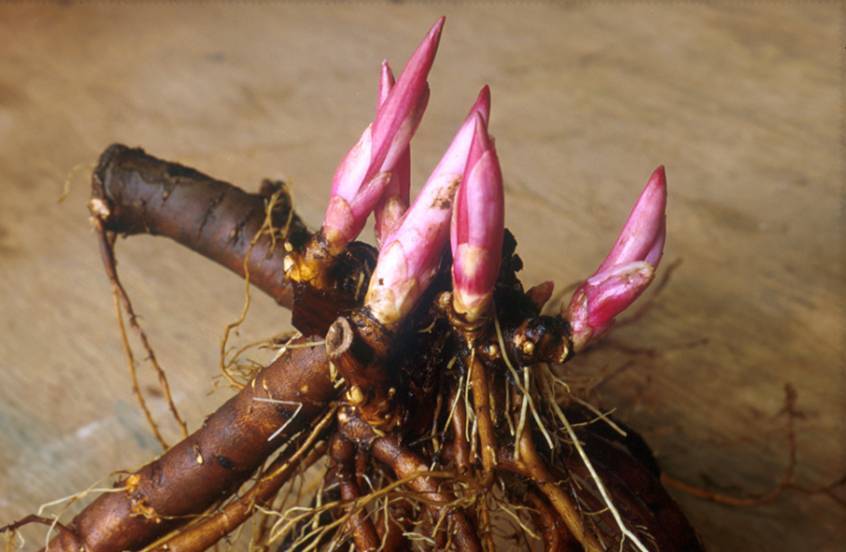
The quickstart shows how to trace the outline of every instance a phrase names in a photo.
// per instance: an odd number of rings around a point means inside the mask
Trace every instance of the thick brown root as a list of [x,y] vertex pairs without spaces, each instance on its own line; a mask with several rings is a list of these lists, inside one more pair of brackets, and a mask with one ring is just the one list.
[[[297,246],[307,242],[309,234],[304,224],[294,212],[290,197],[283,183],[265,181],[259,194],[250,194],[230,184],[214,179],[188,167],[154,158],[141,150],[115,144],[106,149],[101,156],[92,178],[92,196],[89,206],[93,216],[102,221],[105,230],[122,235],[148,234],[168,237],[244,277],[244,258],[249,254],[246,264],[252,284],[272,297],[281,305],[291,307],[293,299],[293,289],[284,272],[285,241]],[[278,233],[270,233],[251,243],[266,220],[266,203],[275,193],[276,199],[271,215]]]
[[[103,494],[82,511],[69,526],[91,552],[118,551],[143,547],[169,531],[201,514],[214,503],[226,497],[246,481],[275,449],[323,412],[336,391],[330,380],[325,350],[321,342],[318,346],[293,349],[265,369],[237,395],[228,401],[206,420],[201,428],[166,452],[159,458],[119,482],[124,492]],[[50,551],[78,552],[79,546],[62,534],[50,544]],[[284,425],[284,431],[276,432]]]
[[187,527],[157,545],[154,549],[159,552],[201,552],[209,548],[240,526],[254,513],[257,507],[266,505],[271,502],[281,487],[296,473],[304,471],[325,454],[327,447],[326,440],[317,441],[323,434],[334,417],[334,411],[330,410],[298,447],[290,447],[267,468],[250,489],[209,516],[200,518],[198,522]]

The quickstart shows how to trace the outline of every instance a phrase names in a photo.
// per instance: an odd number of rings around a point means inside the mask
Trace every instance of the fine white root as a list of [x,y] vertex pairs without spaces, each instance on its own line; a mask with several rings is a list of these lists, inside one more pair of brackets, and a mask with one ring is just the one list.
[[559,403],[555,390],[556,385],[561,387],[567,395],[569,399],[581,405],[590,411],[599,419],[605,423],[621,436],[626,437],[627,433],[615,422],[609,417],[615,410],[613,409],[607,412],[602,412],[590,402],[584,400],[572,393],[570,386],[567,382],[556,376],[549,364],[543,363],[539,366],[544,370],[540,373],[544,377],[540,379],[546,379],[546,384],[548,391],[548,401]]
[[260,397],[253,397],[253,400],[257,402],[262,402],[287,406],[295,406],[296,408],[293,414],[289,416],[285,423],[276,430],[268,437],[267,441],[271,441],[284,431],[297,416],[303,408],[303,403],[295,401],[291,401]]
[[[530,392],[530,373],[526,367],[522,367],[523,371],[523,383],[521,383],[521,378],[511,361],[505,346],[503,335],[498,317],[494,316],[494,322],[500,354],[503,360],[524,398],[524,401],[528,401],[528,408],[533,418],[551,450],[555,450],[555,444],[550,434],[542,420]],[[519,442],[519,437],[514,442]]]
[[291,346],[292,341],[302,336],[301,332],[297,331],[278,349],[271,362],[276,362],[280,358],[291,348],[297,347],[295,346],[297,345]]

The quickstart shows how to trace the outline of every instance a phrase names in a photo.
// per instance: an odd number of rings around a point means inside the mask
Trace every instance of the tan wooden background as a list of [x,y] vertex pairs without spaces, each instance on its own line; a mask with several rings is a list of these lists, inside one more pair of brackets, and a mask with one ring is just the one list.
[[[573,365],[573,376],[598,376],[628,366],[601,388],[601,402],[645,434],[669,474],[730,492],[765,491],[779,478],[786,461],[782,387],[789,381],[799,392],[797,479],[804,485],[823,484],[844,473],[844,276],[841,69],[843,7],[835,2],[522,4],[505,2],[486,5],[311,4],[63,5],[0,4],[0,508],[0,524],[103,479],[113,470],[141,465],[158,452],[130,393],[107,287],[85,211],[90,165],[105,146],[118,140],[254,189],[263,176],[289,178],[300,212],[314,225],[319,219],[335,164],[372,116],[379,62],[386,56],[399,68],[437,14],[449,19],[431,81],[431,105],[412,149],[416,183],[431,169],[482,83],[493,87],[492,125],[507,181],[507,223],[519,238],[528,284],[551,278],[563,286],[594,270],[652,168],[665,162],[670,184],[668,261],[684,259],[656,306],[642,321],[613,335],[614,344]],[[222,327],[238,315],[243,282],[167,241],[144,237],[119,243],[120,269],[193,428],[229,394],[212,391]],[[843,544],[846,513],[826,497],[789,492],[769,506],[742,509],[715,505],[684,495],[676,495],[712,550],[837,550]],[[289,315],[259,296],[240,339],[267,336],[287,326]],[[56,202],[67,177],[73,189],[63,205]],[[154,400],[155,413],[165,420],[164,403]]]

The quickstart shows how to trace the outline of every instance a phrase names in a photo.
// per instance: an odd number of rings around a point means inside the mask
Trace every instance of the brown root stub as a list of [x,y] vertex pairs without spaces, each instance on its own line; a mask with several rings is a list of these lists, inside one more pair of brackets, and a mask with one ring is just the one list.
[[[93,216],[101,220],[106,230],[124,235],[148,234],[168,237],[243,276],[246,256],[250,282],[286,307],[292,306],[292,289],[283,269],[286,241],[293,248],[301,246],[310,237],[306,227],[295,213],[284,184],[265,181],[259,194],[250,194],[230,184],[214,179],[183,165],[160,160],[147,154],[142,150],[114,144],[102,153],[92,178],[92,198],[89,204]],[[276,200],[270,214],[272,226],[279,231],[278,236],[264,235],[251,242],[267,219],[266,201],[275,194]]]
[[[126,487],[126,491],[101,495],[78,515],[70,525],[87,549],[95,552],[137,549],[200,514],[213,503],[227,496],[252,475],[269,454],[294,433],[305,427],[324,410],[336,392],[330,380],[326,354],[323,346],[305,347],[292,350],[257,375],[253,382],[206,419],[202,427],[151,463],[143,467],[118,485]],[[78,551],[78,545],[61,534],[50,545],[50,551]],[[284,423],[286,428],[272,440],[267,441]],[[290,404],[302,405],[298,409]]]
[[392,401],[396,393],[396,388],[390,386],[389,373],[385,366],[391,335],[384,326],[372,318],[365,309],[360,309],[345,317],[338,318],[332,325],[327,333],[326,340],[327,354],[345,381],[347,390],[345,400],[371,425],[384,432],[392,429],[399,420]]
[[325,346],[330,359],[335,359],[346,353],[350,348],[355,338],[355,334],[349,321],[346,318],[340,317],[332,324],[327,332],[325,340]]

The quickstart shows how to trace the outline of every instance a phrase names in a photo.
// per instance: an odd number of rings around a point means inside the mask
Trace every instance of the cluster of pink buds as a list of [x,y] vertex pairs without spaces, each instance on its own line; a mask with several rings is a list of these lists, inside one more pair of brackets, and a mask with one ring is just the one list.
[[[431,29],[395,83],[387,62],[382,65],[376,118],[341,163],[334,177],[331,197],[322,229],[331,250],[338,251],[360,233],[371,211],[375,211],[379,256],[364,302],[374,317],[388,328],[395,327],[414,306],[438,270],[447,239],[452,249],[453,309],[470,323],[480,319],[490,310],[494,287],[499,273],[504,226],[504,205],[502,175],[492,137],[488,133],[491,94],[485,85],[441,160],[410,207],[410,140],[419,123],[429,97],[426,79],[433,62],[444,21],[442,17]],[[563,314],[570,322],[575,349],[580,350],[608,329],[618,314],[631,304],[652,280],[663,251],[665,232],[666,185],[663,167],[659,167],[653,174],[632,211],[613,249],[594,274],[577,289]],[[549,296],[551,284],[542,289]]]

